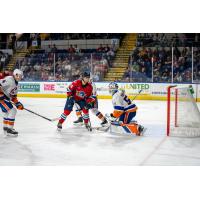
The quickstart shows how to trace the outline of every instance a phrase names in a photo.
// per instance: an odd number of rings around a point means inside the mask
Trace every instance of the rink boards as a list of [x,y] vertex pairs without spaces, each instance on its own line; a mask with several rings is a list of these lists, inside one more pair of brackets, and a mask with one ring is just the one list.
[[[138,94],[138,93],[141,89],[143,91],[137,97],[137,99],[144,100],[166,100],[167,94],[167,87],[171,85],[176,85],[182,87],[188,86],[189,85],[193,85],[194,93],[195,91],[194,96],[196,100],[200,102],[200,84],[178,84],[158,83],[118,83],[120,88],[125,90],[127,94],[131,97],[133,97]],[[21,97],[35,97],[42,98],[40,97],[51,98],[66,98],[66,89],[69,85],[72,82],[20,82],[19,85],[19,92],[18,96]],[[99,99],[111,99],[111,95],[109,94],[108,87],[109,82],[97,82],[96,85]]]

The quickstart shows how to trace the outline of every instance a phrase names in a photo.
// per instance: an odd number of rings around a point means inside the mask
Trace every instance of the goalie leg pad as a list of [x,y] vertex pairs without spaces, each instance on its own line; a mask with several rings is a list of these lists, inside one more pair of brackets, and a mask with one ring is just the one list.
[[116,122],[111,122],[111,132],[123,134],[130,135],[140,135],[139,129],[138,131],[139,125],[137,124],[127,124]]
[[136,115],[136,112],[125,112],[120,116],[119,121],[121,121],[125,124],[129,124]]

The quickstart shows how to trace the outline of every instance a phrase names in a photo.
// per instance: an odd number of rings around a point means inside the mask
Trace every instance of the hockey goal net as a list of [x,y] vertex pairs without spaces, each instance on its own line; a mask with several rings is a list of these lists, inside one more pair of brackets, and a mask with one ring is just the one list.
[[189,87],[181,87],[172,86],[168,87],[167,108],[167,136],[171,136],[190,137],[199,137],[200,135],[200,113],[197,104]]

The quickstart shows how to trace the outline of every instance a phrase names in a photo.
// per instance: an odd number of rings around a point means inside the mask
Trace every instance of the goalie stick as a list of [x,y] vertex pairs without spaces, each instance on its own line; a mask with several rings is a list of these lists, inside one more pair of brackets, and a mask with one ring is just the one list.
[[131,101],[132,103],[143,90],[142,89],[140,90],[139,91],[134,97]]

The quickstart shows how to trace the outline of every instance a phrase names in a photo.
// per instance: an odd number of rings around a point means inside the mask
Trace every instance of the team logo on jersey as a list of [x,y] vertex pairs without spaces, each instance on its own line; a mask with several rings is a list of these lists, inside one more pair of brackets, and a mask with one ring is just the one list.
[[13,88],[10,92],[11,97],[12,95],[16,95],[17,93],[18,87]]
[[78,97],[83,98],[85,97],[85,92],[83,91],[77,91],[76,94]]

